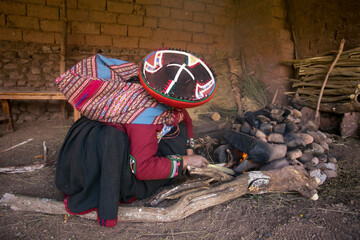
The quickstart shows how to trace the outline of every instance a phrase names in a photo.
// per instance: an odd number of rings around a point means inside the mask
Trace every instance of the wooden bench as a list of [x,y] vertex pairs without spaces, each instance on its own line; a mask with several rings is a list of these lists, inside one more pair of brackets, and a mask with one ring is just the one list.
[[[2,102],[2,107],[5,118],[4,120],[8,120],[9,122],[7,128],[8,131],[13,131],[14,129],[14,124],[12,116],[11,105],[11,101],[9,100],[65,100],[63,104],[61,104],[61,110],[63,113],[65,117],[67,117],[66,110],[66,100],[67,100],[63,94],[59,92],[0,92],[0,98]],[[80,113],[74,108],[74,121],[75,121],[80,117]]]

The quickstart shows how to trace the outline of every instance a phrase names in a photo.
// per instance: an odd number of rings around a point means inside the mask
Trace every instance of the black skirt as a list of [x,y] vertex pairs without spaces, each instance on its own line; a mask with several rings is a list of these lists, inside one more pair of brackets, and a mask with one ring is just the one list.
[[[74,214],[84,214],[94,210],[98,212],[98,220],[101,225],[108,226],[112,226],[116,225],[119,202],[122,201],[126,202],[133,198],[142,199],[149,197],[162,186],[169,183],[172,179],[140,181],[136,178],[131,171],[129,163],[129,141],[126,133],[113,127],[97,121],[90,120],[85,117],[82,117],[72,125],[66,137],[59,153],[56,172],[56,186],[63,192],[66,197],[64,201],[67,212]],[[164,156],[174,154],[185,155],[187,134],[186,127],[180,123],[180,134],[174,138],[170,139],[164,139],[160,141],[157,156]]]

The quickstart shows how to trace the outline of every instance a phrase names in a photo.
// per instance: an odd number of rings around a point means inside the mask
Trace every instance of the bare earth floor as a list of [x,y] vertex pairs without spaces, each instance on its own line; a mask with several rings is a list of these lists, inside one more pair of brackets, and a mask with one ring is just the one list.
[[[58,215],[48,215],[39,213],[17,212],[4,207],[0,207],[0,239],[192,239],[327,239],[360,239],[360,140],[351,138],[343,139],[334,135],[334,142],[330,151],[338,158],[339,170],[337,178],[329,179],[319,187],[319,200],[314,202],[294,193],[251,195],[247,195],[232,201],[196,213],[185,219],[169,223],[125,223],[119,222],[115,228],[105,228],[100,226],[94,221],[82,219],[78,217],[70,217],[69,221],[64,224],[64,216]],[[62,200],[62,194],[55,188],[54,181],[56,157],[65,135],[71,124],[70,120],[57,119],[46,121],[28,122],[16,125],[16,131],[11,133],[5,132],[5,124],[0,124],[0,167],[25,165],[34,164],[43,153],[43,142],[45,141],[48,151],[48,157],[51,165],[35,172],[16,174],[0,174],[0,194],[9,193]],[[32,138],[30,142],[5,152],[1,151]],[[138,201],[130,205],[140,205],[143,203]]]

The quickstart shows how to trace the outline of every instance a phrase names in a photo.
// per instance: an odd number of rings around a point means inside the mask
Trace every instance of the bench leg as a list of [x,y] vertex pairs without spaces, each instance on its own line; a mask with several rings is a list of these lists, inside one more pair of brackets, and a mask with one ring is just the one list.
[[3,112],[5,116],[6,117],[7,117],[9,121],[9,123],[6,130],[9,131],[13,131],[14,129],[14,125],[12,116],[11,105],[10,100],[4,99],[2,99],[2,106]]
[[68,117],[66,106],[67,105],[67,101],[62,101],[61,106],[60,104],[61,108],[61,111],[64,117],[64,119],[67,119]]
[[78,112],[74,106],[73,110],[74,108],[74,122],[75,122],[81,117],[81,113],[79,111]]

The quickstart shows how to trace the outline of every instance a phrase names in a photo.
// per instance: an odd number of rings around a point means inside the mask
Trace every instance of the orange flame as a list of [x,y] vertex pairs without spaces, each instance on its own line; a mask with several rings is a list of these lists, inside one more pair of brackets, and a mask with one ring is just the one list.
[[245,160],[248,154],[247,154],[243,152],[242,156],[242,160]]

